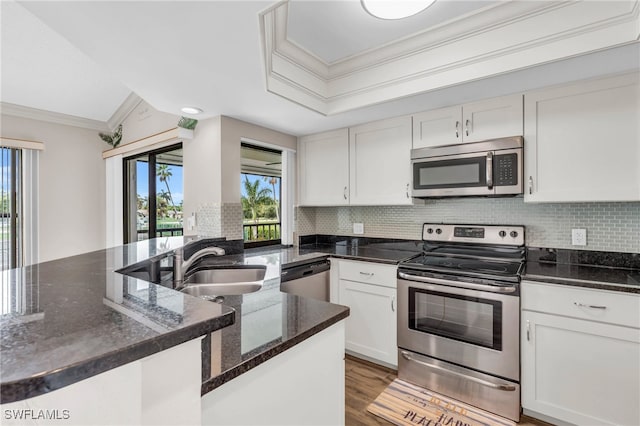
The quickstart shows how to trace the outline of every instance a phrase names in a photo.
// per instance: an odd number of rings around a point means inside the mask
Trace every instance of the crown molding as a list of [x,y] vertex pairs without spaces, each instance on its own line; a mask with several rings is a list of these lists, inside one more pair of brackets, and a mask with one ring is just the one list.
[[132,91],[123,102],[116,110],[112,115],[107,121],[107,125],[111,131],[114,131],[118,125],[122,123],[137,106],[142,102],[142,98]]
[[70,115],[49,111],[23,106],[4,102],[0,102],[0,109],[2,114],[12,116],[31,119],[53,123],[83,128],[100,131],[107,131],[109,130],[106,122]]
[[620,2],[564,1],[531,2],[521,1],[498,2],[401,39],[328,64],[287,37],[288,1],[281,2],[261,13],[260,19],[267,91],[271,92],[325,115],[330,115],[429,91],[556,61],[638,41],[640,34],[640,0],[631,0]]

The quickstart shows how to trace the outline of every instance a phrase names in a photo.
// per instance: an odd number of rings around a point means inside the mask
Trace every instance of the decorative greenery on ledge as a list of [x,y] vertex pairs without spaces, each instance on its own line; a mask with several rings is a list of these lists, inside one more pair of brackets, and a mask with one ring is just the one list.
[[99,133],[99,137],[114,148],[118,146],[122,139],[122,131],[123,127],[121,123],[113,134]]
[[182,116],[179,121],[177,125],[178,125],[178,127],[184,128],[190,130],[194,130],[199,120]]

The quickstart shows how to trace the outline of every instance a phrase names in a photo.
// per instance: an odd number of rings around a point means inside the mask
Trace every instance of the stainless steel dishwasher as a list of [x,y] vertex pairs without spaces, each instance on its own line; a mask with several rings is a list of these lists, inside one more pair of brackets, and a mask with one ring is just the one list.
[[283,268],[281,272],[281,279],[280,290],[288,293],[329,302],[329,277],[330,263],[328,259],[321,259],[323,260]]

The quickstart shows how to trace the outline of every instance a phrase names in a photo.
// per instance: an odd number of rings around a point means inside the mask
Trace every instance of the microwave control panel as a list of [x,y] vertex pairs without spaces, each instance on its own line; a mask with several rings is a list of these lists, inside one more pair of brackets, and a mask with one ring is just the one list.
[[518,156],[514,153],[509,154],[497,155],[494,156],[494,186],[510,186],[518,184],[517,178],[518,174]]

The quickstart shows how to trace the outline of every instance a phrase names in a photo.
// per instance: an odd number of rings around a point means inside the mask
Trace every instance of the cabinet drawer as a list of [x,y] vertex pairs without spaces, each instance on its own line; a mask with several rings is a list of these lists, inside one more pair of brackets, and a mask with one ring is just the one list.
[[386,265],[368,262],[350,261],[341,260],[339,263],[339,278],[341,279],[395,288],[397,287],[397,266],[393,265]]
[[577,318],[631,327],[640,328],[640,295],[612,292],[608,291],[564,286],[551,284],[523,281],[521,287],[521,305],[523,310],[536,311]]

